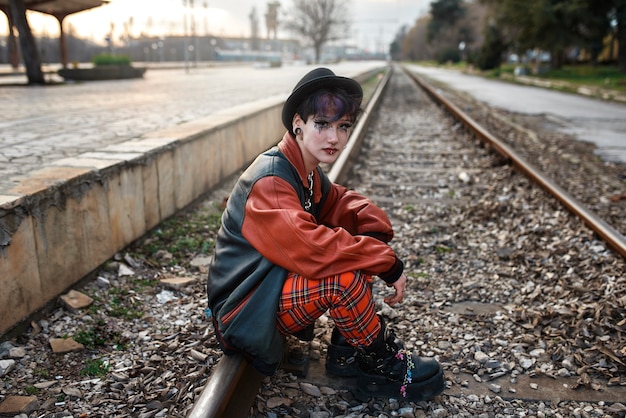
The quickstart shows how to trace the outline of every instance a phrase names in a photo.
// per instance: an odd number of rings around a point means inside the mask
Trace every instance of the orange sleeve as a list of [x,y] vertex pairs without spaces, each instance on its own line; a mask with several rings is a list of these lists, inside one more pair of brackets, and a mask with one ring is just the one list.
[[261,179],[255,183],[247,200],[242,231],[243,236],[265,257],[273,263],[311,279],[321,278],[350,271],[361,270],[369,274],[377,275],[390,271],[397,263],[395,253],[386,243],[368,236],[355,235],[347,229],[339,226],[333,228],[318,224],[314,216],[303,210],[296,193],[288,182],[276,176],[269,176]]
[[343,186],[333,183],[320,218],[320,223],[330,226],[340,226],[344,228],[354,235],[369,235],[379,239],[385,242],[389,242],[393,237],[393,231],[391,223],[386,214],[382,209],[377,206],[369,199],[354,191],[350,190]]

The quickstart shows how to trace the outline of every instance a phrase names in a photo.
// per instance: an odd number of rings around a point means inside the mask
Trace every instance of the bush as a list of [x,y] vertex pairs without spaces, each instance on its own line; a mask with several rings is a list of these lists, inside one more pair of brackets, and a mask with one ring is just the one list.
[[120,55],[104,54],[100,54],[92,57],[92,62],[95,66],[118,65],[130,65],[131,61],[128,56]]
[[484,43],[482,45],[476,58],[476,64],[481,71],[490,70],[499,68],[502,60],[502,56],[506,48],[499,30],[493,26],[487,26]]
[[461,56],[460,52],[457,48],[453,47],[449,47],[437,53],[437,62],[440,64],[444,64],[449,62],[453,63],[457,63],[461,61]]

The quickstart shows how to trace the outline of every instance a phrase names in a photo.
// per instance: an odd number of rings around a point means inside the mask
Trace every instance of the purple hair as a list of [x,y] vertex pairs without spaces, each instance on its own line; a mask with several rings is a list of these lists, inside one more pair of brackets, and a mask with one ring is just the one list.
[[308,96],[297,108],[297,112],[305,123],[310,115],[322,115],[328,117],[332,117],[331,122],[337,121],[346,115],[353,123],[361,111],[360,107],[361,103],[361,99],[350,95],[342,89],[320,89]]

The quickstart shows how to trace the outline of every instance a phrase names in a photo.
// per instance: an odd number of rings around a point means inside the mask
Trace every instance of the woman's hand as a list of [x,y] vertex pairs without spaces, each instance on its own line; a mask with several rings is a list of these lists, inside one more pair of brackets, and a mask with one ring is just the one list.
[[395,294],[384,299],[384,302],[391,306],[392,306],[400,302],[402,302],[406,288],[407,278],[403,272],[400,277],[392,284],[386,285],[395,289]]

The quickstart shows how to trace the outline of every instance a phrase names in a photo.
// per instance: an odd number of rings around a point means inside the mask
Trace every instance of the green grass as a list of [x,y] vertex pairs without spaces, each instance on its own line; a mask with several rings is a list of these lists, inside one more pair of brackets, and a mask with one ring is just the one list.
[[449,253],[453,250],[451,248],[445,245],[437,245],[435,248],[438,254],[444,254]]
[[[409,272],[408,271],[407,276],[414,279],[418,279],[423,278],[421,279],[426,279],[430,277],[427,273],[423,272]],[[421,264],[421,263],[422,262],[418,263]]]
[[27,395],[36,395],[39,393],[39,389],[34,386],[27,386],[24,390]]
[[[543,73],[535,75],[529,75],[539,79],[569,83],[574,87],[586,86],[626,92],[626,74],[619,71],[618,67],[605,65],[592,66],[592,65],[581,64],[579,65],[566,65],[559,69],[548,69]],[[513,75],[516,64],[504,64],[499,68],[485,72],[485,76],[498,78],[502,74],[506,74]]]
[[[122,350],[128,345],[128,341],[116,328],[112,326],[103,319],[100,319],[91,326],[85,329],[79,329],[73,337],[75,341],[79,342],[89,349],[98,349],[104,347],[111,347],[117,350]],[[125,315],[120,315],[127,319],[134,319],[136,316],[132,316],[129,318]],[[126,309],[123,311],[126,313]]]
[[136,303],[131,297],[128,291],[124,289],[118,289],[114,292],[112,288],[110,292],[112,296],[109,302],[109,315],[114,317],[123,318],[129,320],[138,319],[144,316],[142,312],[133,308]]
[[86,362],[82,370],[81,370],[80,374],[84,376],[97,377],[104,377],[108,372],[110,366],[101,359],[93,359],[95,360],[90,360]]
[[[620,72],[618,67],[614,65],[603,65],[578,64],[574,65],[566,65],[559,69],[547,69],[542,65],[542,69],[546,71],[536,75],[530,74],[529,76],[544,80],[557,81],[570,84],[570,88],[564,89],[574,91],[579,87],[585,86],[599,88],[621,92],[626,92],[626,73]],[[512,77],[517,66],[522,65],[530,69],[531,64],[503,64],[498,68],[482,72],[482,75],[489,78],[499,78],[503,75],[508,75]],[[467,63],[463,62],[447,65],[440,65],[433,61],[421,61],[415,63],[424,66],[433,66],[463,70],[467,68]],[[473,71],[478,71],[475,67]]]
[[574,66],[565,66],[561,69],[549,70],[547,73],[537,76],[544,79],[564,81],[573,84],[591,86],[621,91],[626,91],[626,73],[621,73],[617,67],[611,66],[601,66],[578,65]]
[[363,91],[363,106],[365,107],[367,103],[374,93],[379,83],[380,78],[384,77],[385,73],[384,71],[380,71],[366,80],[361,84]]
[[219,227],[221,219],[221,212],[197,210],[183,213],[167,220],[147,235],[141,246],[136,247],[134,255],[140,258],[144,256],[151,258],[160,250],[165,250],[172,254],[171,265],[181,264],[200,254],[209,254],[214,247],[214,240],[215,232]]
[[105,345],[105,338],[94,328],[92,327],[86,330],[80,330],[75,334],[74,339],[77,342],[89,348],[93,348]]
[[92,58],[92,63],[96,66],[119,65],[130,65],[131,61],[129,57],[124,55],[104,54],[98,54]]

